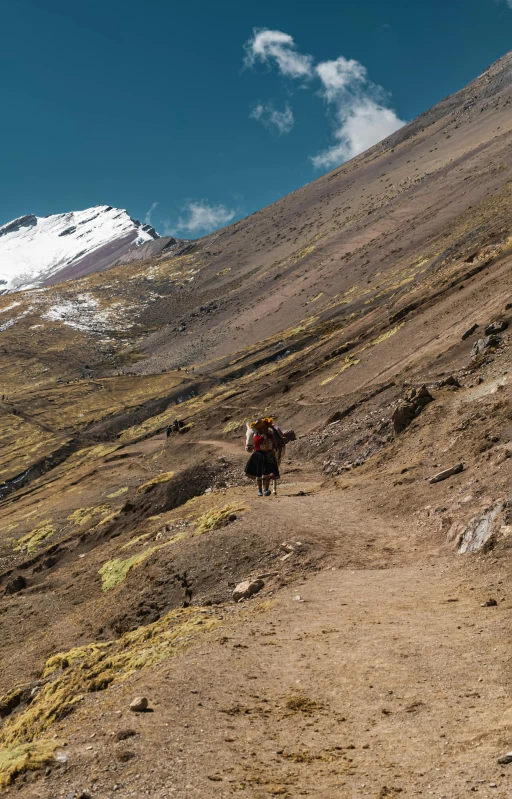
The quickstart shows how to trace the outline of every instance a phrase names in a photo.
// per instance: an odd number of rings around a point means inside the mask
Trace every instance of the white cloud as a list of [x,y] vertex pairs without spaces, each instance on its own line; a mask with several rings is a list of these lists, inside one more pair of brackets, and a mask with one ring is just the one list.
[[294,125],[294,118],[292,109],[286,104],[284,111],[280,111],[275,108],[271,102],[265,104],[259,103],[251,112],[250,117],[260,121],[267,128],[276,130],[279,135],[290,132]]
[[236,215],[236,211],[221,204],[217,205],[213,205],[204,200],[190,201],[184,208],[184,215],[179,217],[178,222],[172,226],[166,225],[166,232],[169,234],[175,234],[179,232],[191,235],[204,235],[224,226],[232,220]]
[[263,28],[255,28],[251,39],[246,42],[244,46],[246,53],[245,62],[247,66],[252,67],[258,61],[267,64],[275,62],[279,71],[285,76],[295,78],[306,78],[311,77],[313,70],[313,58],[309,55],[302,54],[297,52],[295,42],[290,35],[280,31]]
[[350,105],[339,109],[338,116],[339,125],[334,134],[337,143],[311,158],[313,164],[317,169],[332,168],[356,156],[402,127],[404,123],[392,109],[387,108],[367,97],[363,97]]
[[146,212],[144,220],[144,223],[150,225],[152,224],[151,219],[152,212],[155,210],[158,205],[158,202],[153,202],[151,206],[147,212]]
[[322,62],[317,65],[316,71],[323,85],[323,94],[328,101],[333,101],[343,92],[345,92],[355,85],[364,83],[367,79],[367,72],[365,67],[355,60],[349,60],[341,56],[333,61]]
[[[310,159],[316,168],[332,168],[354,157],[393,133],[405,124],[389,106],[387,95],[383,88],[369,81],[366,67],[356,60],[343,57],[315,64],[312,56],[298,52],[293,38],[285,32],[262,28],[254,29],[252,38],[244,45],[246,66],[254,67],[257,62],[276,66],[282,76],[305,79],[310,83],[315,77],[321,84],[320,95],[324,100],[335,123],[334,132],[335,143]],[[294,122],[292,109],[287,105],[284,112],[277,112],[270,103],[258,105],[251,113],[251,117],[258,119],[269,128],[275,127],[280,133],[290,130]],[[512,0],[507,1],[512,7]]]

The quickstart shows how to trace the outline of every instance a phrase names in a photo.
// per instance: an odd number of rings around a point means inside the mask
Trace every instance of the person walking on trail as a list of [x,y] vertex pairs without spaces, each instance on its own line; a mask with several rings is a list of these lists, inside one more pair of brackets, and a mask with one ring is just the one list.
[[274,493],[277,494],[276,482],[280,477],[279,464],[286,442],[286,438],[280,429],[274,424],[272,417],[266,417],[247,425],[246,450],[252,453],[245,467],[245,474],[250,478],[256,480],[258,488],[258,496],[271,496],[270,481],[273,481]]

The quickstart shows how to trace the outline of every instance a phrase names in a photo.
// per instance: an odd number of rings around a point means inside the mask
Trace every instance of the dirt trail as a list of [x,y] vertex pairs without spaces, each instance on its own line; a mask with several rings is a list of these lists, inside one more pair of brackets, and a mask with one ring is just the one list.
[[[242,605],[226,607],[220,629],[181,656],[144,671],[100,694],[87,697],[82,710],[55,729],[68,740],[69,770],[59,770],[21,793],[31,799],[63,797],[72,789],[93,788],[95,799],[149,795],[160,798],[175,795],[188,799],[238,796],[253,799],[302,796],[383,799],[424,795],[447,799],[463,799],[471,790],[483,797],[510,797],[512,771],[497,764],[497,758],[511,749],[512,701],[510,690],[510,630],[505,621],[512,602],[506,596],[507,577],[494,565],[492,574],[480,560],[456,557],[402,522],[388,522],[368,510],[371,496],[367,489],[327,490],[312,476],[294,472],[283,481],[281,497],[267,499],[247,498],[257,506],[261,524],[275,524],[285,540],[326,549],[323,569],[297,571],[290,584],[276,592],[272,579],[258,597]],[[135,715],[126,710],[134,695],[148,696],[154,713]],[[127,727],[137,734],[116,744],[114,734]],[[498,600],[498,607],[481,606],[491,595]],[[307,490],[307,496],[297,496],[298,489]],[[300,559],[301,547],[290,557]]]

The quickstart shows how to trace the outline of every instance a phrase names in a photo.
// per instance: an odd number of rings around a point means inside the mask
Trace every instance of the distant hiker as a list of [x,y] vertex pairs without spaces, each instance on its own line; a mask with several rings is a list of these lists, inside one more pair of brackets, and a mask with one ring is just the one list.
[[246,451],[252,452],[245,468],[245,473],[248,477],[257,481],[258,489],[258,496],[270,496],[270,481],[273,480],[273,493],[277,494],[277,481],[280,477],[279,465],[286,445],[286,439],[280,428],[274,425],[272,417],[266,417],[251,423],[247,424],[246,441]]
[[185,423],[177,418],[173,422],[166,427],[166,438],[169,438],[171,434],[180,433],[182,428],[185,426]]

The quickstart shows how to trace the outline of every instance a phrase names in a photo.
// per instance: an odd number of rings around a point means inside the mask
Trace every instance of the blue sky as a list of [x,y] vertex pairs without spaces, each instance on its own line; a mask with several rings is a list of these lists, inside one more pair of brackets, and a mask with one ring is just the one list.
[[0,51],[0,225],[27,212],[43,216],[104,203],[125,208],[138,219],[150,218],[158,231],[193,238],[261,208],[326,171],[459,88],[512,47],[512,0],[260,0],[256,3],[202,0],[187,3],[165,0],[23,0],[0,0],[2,43]]

